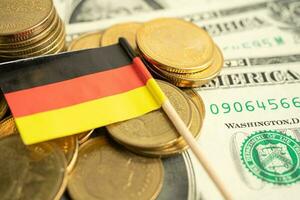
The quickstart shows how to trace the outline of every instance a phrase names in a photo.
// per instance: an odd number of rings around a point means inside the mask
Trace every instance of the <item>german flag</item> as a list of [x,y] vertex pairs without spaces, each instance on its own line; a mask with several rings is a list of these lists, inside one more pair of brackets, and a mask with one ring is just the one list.
[[125,48],[128,43],[120,41],[121,43],[114,45],[101,48],[70,52],[49,56],[23,60],[0,65],[0,85],[14,117],[19,131],[25,144],[31,144],[78,133],[117,122],[140,116],[146,113],[159,108],[166,98],[155,81],[145,67],[139,57],[131,58],[130,54],[132,51]]

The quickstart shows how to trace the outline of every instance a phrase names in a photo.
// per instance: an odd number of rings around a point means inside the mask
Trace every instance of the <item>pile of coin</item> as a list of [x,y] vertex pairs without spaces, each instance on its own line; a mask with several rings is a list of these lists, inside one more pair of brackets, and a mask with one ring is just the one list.
[[0,62],[32,57],[42,55],[58,53],[64,50],[65,46],[65,31],[64,24],[58,15],[53,4],[52,0],[1,0],[0,7]]
[[[188,175],[186,169],[189,162],[186,162],[182,155],[177,156],[164,160],[153,158],[142,157],[128,151],[107,137],[108,134],[106,128],[96,129],[93,137],[88,139],[79,146],[79,135],[75,135],[33,145],[27,146],[24,145],[17,131],[13,132],[11,131],[16,128],[12,117],[0,123],[0,162],[2,163],[0,167],[0,181],[5,182],[0,189],[0,194],[3,199],[43,199],[48,200],[59,199],[66,200],[75,199],[73,200],[120,199],[140,200],[155,199],[159,200],[168,199],[175,199],[177,194],[187,198],[188,194]],[[181,181],[174,185],[174,179]],[[187,187],[182,189],[182,184]],[[122,188],[122,190],[116,190],[116,188]],[[8,129],[1,128],[6,126]]]
[[[119,145],[110,140],[107,136],[106,129],[98,129],[97,136],[88,140],[79,147],[78,137],[76,135],[28,146],[24,145],[19,134],[15,132],[6,133],[0,132],[0,149],[2,153],[0,156],[0,179],[4,183],[0,189],[0,195],[5,199],[44,199],[49,200],[56,199],[60,199],[66,189],[71,197],[78,200],[115,199],[145,200],[150,199],[156,199],[161,192],[164,181],[164,167],[161,159],[149,158],[139,156],[128,151]],[[122,188],[122,190],[114,190],[117,188]],[[10,119],[12,125],[15,123]]]
[[[124,146],[128,149],[138,154],[150,157],[167,157],[184,151],[188,146],[167,117],[163,110],[157,110],[140,117],[127,121],[114,124],[107,127],[110,134],[113,139]],[[187,89],[181,90],[173,85],[174,83],[170,81],[173,84],[157,80],[161,88],[169,98],[174,107],[188,126],[195,138],[198,138],[205,114],[204,104],[198,93],[191,89]],[[82,35],[72,41],[68,49],[70,51],[92,48],[109,45],[117,43],[119,37],[125,37],[133,47],[138,50],[138,47],[135,39],[137,32],[139,32],[143,26],[143,24],[131,22],[133,23],[130,23],[119,24],[111,27],[104,31],[95,32]],[[207,73],[215,69],[220,70],[222,65],[218,63],[218,67],[210,66],[208,70],[203,70],[203,76],[207,75]],[[206,79],[214,78],[207,76]],[[156,129],[158,125],[160,128]]]
[[[128,151],[108,138],[107,130],[104,128],[72,136],[65,137],[29,146],[24,145],[18,132],[13,118],[9,116],[0,121],[0,149],[2,153],[0,156],[0,161],[3,165],[0,168],[0,179],[6,183],[0,190],[0,195],[6,199],[45,199],[47,200],[60,199],[64,193],[63,199],[69,199],[69,194],[72,199],[83,200],[88,199],[92,200],[103,199],[125,199],[136,200],[159,199],[158,195],[167,196],[172,196],[169,192],[171,188],[168,183],[164,178],[164,165],[162,159],[148,158],[139,156]],[[169,167],[168,171],[174,171],[175,166],[171,166],[167,160],[165,165]],[[121,192],[116,192],[115,188],[122,188]],[[17,179],[18,185],[13,184]],[[94,137],[90,137],[93,131]],[[167,175],[174,177],[171,173]],[[165,189],[162,192],[163,184]]]
[[171,18],[163,18],[150,21],[146,23],[137,31],[136,40],[138,48],[141,54],[150,64],[148,68],[154,74],[159,77],[167,80],[177,86],[182,87],[198,87],[208,82],[217,76],[221,70],[223,65],[223,57],[221,52],[207,32],[194,24],[183,20]]
[[[185,150],[188,146],[184,140],[178,132],[162,109],[159,109],[146,114],[140,117],[117,123],[107,126],[107,128],[112,138],[130,150],[145,156],[156,157],[165,157],[180,153]],[[199,95],[190,91],[185,93],[169,83],[162,81],[157,81],[160,87],[169,99],[172,104],[184,122],[188,127],[195,138],[198,138],[201,130],[204,114],[204,105]],[[193,99],[197,98],[197,102]]]
[[[138,118],[111,125],[105,128],[88,131],[77,135],[66,137],[30,146],[26,146],[22,143],[13,118],[9,115],[8,108],[3,96],[0,96],[0,147],[1,151],[0,162],[5,163],[0,170],[0,179],[6,183],[0,193],[5,199],[60,199],[63,194],[63,200],[74,199],[80,200],[91,199],[140,199],[177,199],[177,193],[170,193],[171,190],[181,191],[171,186],[174,178],[174,173],[178,167],[187,170],[182,154],[171,158],[180,158],[184,161],[178,166],[174,166],[172,159],[161,159],[153,157],[167,157],[183,152],[188,147],[171,122],[162,110],[156,110]],[[191,89],[180,89],[168,82],[157,80],[160,86],[193,134],[195,138],[199,137],[205,113],[204,104],[198,93]],[[78,50],[109,45],[117,42],[119,37],[126,37],[134,48],[139,51],[135,38],[138,31],[143,25],[139,23],[127,23],[114,26],[104,31],[85,34],[73,41],[69,46],[69,50]],[[183,170],[184,174],[180,174],[180,180],[188,173]],[[188,188],[183,193],[187,199]],[[12,184],[18,179],[18,185]],[[122,188],[119,193],[115,188]],[[172,174],[164,174],[170,170]],[[1,42],[0,51],[3,46]]]
[[[74,136],[70,136],[57,139],[51,141],[51,143],[52,143],[56,144],[59,148],[65,155],[66,161],[67,163],[66,168],[69,173],[74,167],[77,158],[79,143],[78,136],[76,135]],[[3,139],[9,136],[11,136],[15,135],[19,137],[18,131],[13,117],[12,116],[8,116],[0,121],[0,139]],[[85,134],[87,133],[83,133],[81,134]]]

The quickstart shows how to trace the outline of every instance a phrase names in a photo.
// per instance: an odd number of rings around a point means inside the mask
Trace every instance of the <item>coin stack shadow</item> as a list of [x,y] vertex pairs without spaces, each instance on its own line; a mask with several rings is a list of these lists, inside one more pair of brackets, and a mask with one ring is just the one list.
[[[57,53],[63,51],[65,47],[65,31],[64,24],[58,15],[54,6],[52,0],[35,0],[25,3],[20,0],[4,0],[1,4],[0,11],[2,18],[0,21],[0,62],[32,57],[37,56]],[[11,8],[13,4],[15,8]]]

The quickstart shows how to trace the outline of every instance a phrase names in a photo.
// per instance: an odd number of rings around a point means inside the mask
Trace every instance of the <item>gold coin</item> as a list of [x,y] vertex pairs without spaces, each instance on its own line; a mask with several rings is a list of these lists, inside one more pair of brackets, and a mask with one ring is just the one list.
[[117,44],[120,37],[124,37],[129,43],[132,47],[132,48],[136,50],[137,49],[136,42],[136,34],[138,29],[141,28],[142,24],[138,23],[131,22],[129,23],[124,23],[115,25],[106,30],[103,34],[101,41],[101,46],[106,46],[114,44]]
[[34,29],[24,31],[24,32],[17,33],[13,35],[1,36],[0,37],[1,46],[9,45],[9,43],[21,43],[24,41],[29,40],[42,33],[47,27],[51,25],[51,22],[57,14],[54,8],[54,6],[49,17],[39,26],[32,28]]
[[[190,99],[189,100],[190,105],[191,103],[192,111],[192,117],[193,115],[192,122],[190,127],[190,131],[195,138],[197,138],[199,137],[201,132],[200,132],[202,127],[204,118],[203,117],[201,114],[201,112],[195,102]],[[186,144],[187,143],[183,140],[179,143],[184,144],[182,143]]]
[[65,31],[62,37],[61,36],[61,41],[50,50],[44,54],[47,55],[54,54],[62,52],[66,50],[66,42],[65,40],[66,34]]
[[[122,122],[117,123],[107,126],[107,128],[112,137],[121,142],[130,146],[133,146],[138,148],[149,149],[164,147],[171,145],[175,142],[180,136],[176,129],[168,117],[162,109],[160,109],[151,112],[139,117]],[[157,81],[160,87],[169,99],[181,118],[188,127],[191,122],[191,107],[185,96],[183,92],[174,86],[168,83],[161,81]]]
[[18,37],[22,38],[32,34],[35,30],[47,23],[53,12],[54,8],[52,0],[14,0],[13,2],[10,0],[1,0],[0,7],[1,11],[0,14],[0,42],[2,37],[12,36],[16,41]]
[[66,31],[64,27],[63,29],[63,33],[60,37],[60,39],[53,48],[46,52],[45,55],[53,54],[62,52],[66,50]]
[[100,137],[92,139],[80,146],[78,159],[76,167],[70,175],[68,185],[68,189],[69,193],[73,199],[80,200],[116,199],[129,200],[154,200],[158,195],[162,187],[164,173],[162,163],[160,159],[151,159],[138,156],[123,149],[116,145],[109,144],[105,137]]
[[155,78],[163,80],[168,82],[168,81],[170,82],[166,77],[161,74],[163,73],[157,72],[159,71],[155,69],[157,68],[152,65],[154,64],[148,63],[147,66],[148,64],[147,68],[153,77],[155,77]]
[[14,119],[12,116],[10,116],[0,121],[0,138],[10,135],[11,135],[18,132]]
[[44,40],[43,39],[48,37],[50,33],[51,33],[57,29],[57,25],[59,18],[59,16],[58,15],[54,15],[54,17],[50,24],[46,28],[45,30],[38,34],[25,40],[16,42],[0,43],[0,49],[3,50],[8,50],[12,48],[16,49],[24,47],[33,45],[39,43],[40,40]]
[[51,141],[53,142],[59,146],[63,151],[66,158],[67,164],[67,171],[70,172],[72,171],[74,167],[78,156],[78,152],[79,144],[77,136],[67,136],[69,137],[65,137],[53,140]]
[[163,18],[159,19],[156,19],[146,23],[137,31],[137,43],[140,50],[145,57],[147,59],[157,65],[159,65],[163,68],[168,71],[182,73],[189,73],[202,70],[206,68],[211,64],[211,60],[213,53],[213,41],[206,31],[192,23],[180,19],[170,18]]
[[10,58],[23,58],[32,57],[36,56],[50,54],[48,53],[54,50],[52,49],[56,49],[62,45],[62,42],[64,45],[65,39],[65,31],[63,23],[60,19],[59,21],[57,30],[58,29],[59,30],[58,34],[54,39],[54,40],[49,43],[36,49],[30,49],[25,51],[17,52],[12,51],[10,52],[5,53],[1,52],[0,55],[1,57]]
[[[78,149],[79,145],[78,140],[76,136],[68,136],[70,137],[65,137],[53,140],[51,141],[53,142],[59,146],[64,153],[66,157],[67,163],[67,171],[70,172],[73,168],[76,162],[78,153]],[[1,121],[0,122],[0,138],[17,133],[18,133],[18,131],[13,117],[9,117]]]
[[156,73],[160,74],[175,85],[181,87],[198,87],[207,83],[216,77],[220,72],[223,66],[223,56],[221,52],[217,46],[216,47],[216,53],[214,57],[214,61],[211,66],[204,70],[199,72],[182,74],[177,73],[173,73],[160,69],[160,68],[153,65],[152,71],[156,71]]
[[9,200],[10,199],[51,200],[59,200],[66,186],[67,181],[66,176],[66,160],[61,150],[56,145],[49,143],[41,143],[36,145],[26,146],[23,143],[19,135],[13,135],[0,139],[0,164],[0,193],[1,199]]
[[0,95],[0,120],[4,117],[8,109],[8,105],[7,105],[6,101],[3,96]]
[[66,43],[65,38],[66,40],[66,34],[64,26],[62,27],[63,31],[59,37],[58,35],[59,39],[57,41],[53,42],[52,48],[48,50],[48,51],[43,54],[46,55],[47,55],[63,51],[65,49]]
[[[174,144],[166,148],[154,150],[146,150],[133,148],[129,146],[125,146],[129,149],[137,153],[138,154],[150,157],[168,157],[182,152],[188,148],[188,146],[184,139],[182,137]],[[193,101],[189,100],[190,105],[191,103],[192,113],[192,121],[191,125],[189,129],[192,134],[195,138],[199,138],[201,128],[203,123],[203,120],[197,107]]]
[[38,51],[31,54],[27,54],[22,57],[32,57],[42,55],[47,55],[52,54],[58,52],[60,52],[63,48],[64,50],[65,44],[65,39],[66,35],[64,26],[61,23],[62,27],[61,31],[59,35],[55,41],[54,41],[46,47]]
[[55,50],[50,52],[48,55],[53,54],[62,53],[60,52],[65,52],[66,50],[66,45],[65,41],[62,45],[61,43],[61,46],[56,49]]
[[90,33],[84,34],[80,36],[71,42],[71,43],[68,48],[68,51],[72,51],[85,49],[94,48],[100,47],[100,41],[102,34],[101,32],[92,32],[94,33]]
[[195,104],[200,112],[201,115],[204,120],[206,112],[205,108],[205,105],[202,98],[201,97],[194,89],[183,89],[183,91]]
[[79,143],[80,145],[87,141],[91,135],[94,131],[94,129],[83,133],[77,134]]
[[28,54],[32,54],[37,52],[41,50],[50,46],[57,41],[59,36],[63,33],[63,26],[62,22],[58,19],[57,20],[55,23],[55,30],[53,30],[50,32],[48,32],[48,35],[42,39],[36,42],[35,44],[23,47],[13,48],[2,50],[0,48],[0,54],[4,56],[15,56],[15,57],[24,55]]

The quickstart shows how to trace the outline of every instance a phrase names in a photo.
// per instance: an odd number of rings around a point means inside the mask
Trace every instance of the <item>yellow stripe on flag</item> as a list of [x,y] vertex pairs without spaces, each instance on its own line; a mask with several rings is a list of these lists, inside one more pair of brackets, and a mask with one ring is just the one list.
[[162,104],[167,98],[157,83],[153,78],[152,78],[147,81],[146,85],[149,91],[153,96],[157,102],[158,104],[162,105]]
[[48,140],[60,137],[68,136],[77,133],[103,126],[113,123],[140,116],[153,110],[160,108],[162,102],[165,98],[161,91],[157,91],[158,97],[153,97],[147,84],[147,86],[140,87],[127,92],[79,104],[72,106],[22,117],[15,119],[16,123],[21,134],[21,136],[25,144],[31,144]]

